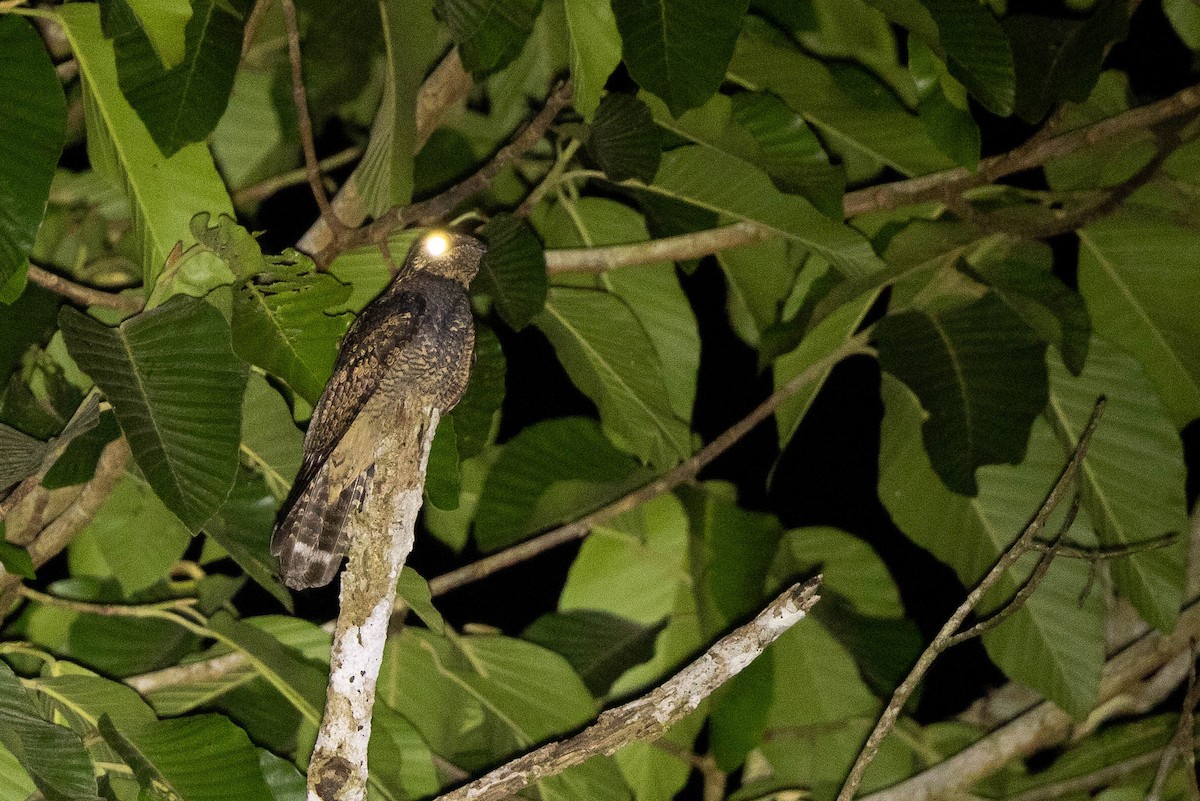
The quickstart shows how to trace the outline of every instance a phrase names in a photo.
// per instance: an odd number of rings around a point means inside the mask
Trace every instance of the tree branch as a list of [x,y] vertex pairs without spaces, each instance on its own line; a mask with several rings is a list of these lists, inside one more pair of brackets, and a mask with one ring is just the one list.
[[[471,76],[467,73],[455,48],[451,50],[423,83],[417,95],[415,111],[416,125],[415,148],[419,151],[432,133],[441,123],[449,109],[468,94],[472,85]],[[358,188],[360,172],[356,168],[335,196],[331,204],[337,219],[350,228],[358,226],[366,219],[367,209]],[[323,218],[318,218],[297,243],[297,249],[309,254],[324,251],[333,241],[332,231]]]
[[[118,438],[105,446],[98,461],[93,478],[85,484],[71,504],[51,523],[39,532],[26,546],[35,568],[43,565],[60,552],[90,522],[104,502],[124,472],[129,450],[124,438]],[[20,577],[6,572],[0,566],[0,621],[4,618],[12,606],[22,582]]]
[[1163,750],[1151,788],[1146,797],[1146,801],[1160,801],[1167,780],[1176,761],[1183,758],[1188,776],[1189,797],[1194,801],[1200,800],[1200,790],[1197,786],[1195,771],[1195,761],[1193,733],[1195,724],[1195,714],[1197,706],[1200,702],[1200,683],[1197,679],[1196,664],[1196,648],[1194,642],[1189,666],[1188,685],[1182,704],[1176,731],[1171,741]]
[[437,801],[492,801],[509,797],[540,779],[553,776],[598,754],[611,755],[628,743],[658,739],[673,725],[695,709],[719,687],[747,666],[780,636],[801,620],[819,599],[817,592],[820,581],[818,577],[806,583],[791,587],[765,608],[750,622],[718,641],[696,660],[663,684],[642,697],[601,714],[596,723],[573,737],[547,745],[511,761],[480,778],[441,796]]
[[[285,188],[306,182],[308,178],[308,167],[302,167],[266,179],[260,182],[236,191],[233,195],[234,204],[240,206],[265,199]],[[363,147],[352,146],[319,161],[318,168],[322,172],[339,168],[353,162],[363,154]]]
[[[1007,153],[983,159],[976,172],[958,168],[849,192],[844,196],[843,209],[847,219],[874,212],[888,211],[926,201],[940,201],[948,205],[968,190],[993,183],[1006,176],[1043,166],[1046,162],[1131,133],[1151,135],[1151,128],[1164,122],[1195,114],[1200,108],[1200,84],[1185,89],[1161,101],[1131,110],[1088,126],[1050,137],[1036,135],[1024,144]],[[770,238],[774,233],[756,223],[742,222],[734,225],[674,237],[603,248],[550,250],[545,253],[549,272],[593,272],[660,261],[686,260]],[[1079,219],[1080,226],[1092,218],[1088,215]]]
[[572,85],[568,80],[549,95],[543,108],[518,135],[496,153],[491,160],[469,177],[432,198],[403,207],[395,207],[381,215],[370,224],[347,233],[340,240],[336,238],[314,257],[318,264],[327,265],[339,252],[353,247],[384,242],[395,229],[415,224],[427,224],[441,220],[463,201],[488,188],[500,172],[517,161],[542,139],[557,115],[572,99]]
[[[1074,719],[1051,702],[1043,701],[990,734],[937,765],[889,788],[861,797],[858,801],[926,801],[960,792],[1015,760],[1024,758],[1041,749],[1053,746],[1071,738],[1074,730]],[[1178,682],[1156,683],[1154,674],[1177,658],[1190,656],[1192,640],[1200,635],[1200,601],[1195,601],[1180,614],[1170,635],[1152,630],[1105,664],[1100,685],[1099,703],[1114,715],[1126,708],[1112,703],[1121,696],[1150,694],[1141,701],[1153,705],[1169,695]]]
[[595,527],[660,495],[694,478],[700,471],[775,412],[779,405],[813,384],[841,360],[849,356],[869,352],[864,336],[860,335],[849,339],[774,392],[748,415],[736,423],[687,460],[645,485],[577,520],[432,579],[429,584],[432,595],[437,596],[481,579],[558,546],[585,536]]
[[367,755],[376,685],[399,575],[413,544],[415,523],[421,506],[429,450],[440,415],[435,408],[403,404],[396,410],[401,422],[381,436],[376,448],[375,472],[360,513],[352,515],[349,527],[349,562],[342,576],[339,614],[334,631],[325,709],[308,770],[308,801],[361,801],[365,796],[368,774]]
[[956,642],[955,636],[967,618],[984,597],[1030,547],[1070,488],[1082,463],[1105,406],[1105,400],[1102,396],[1096,404],[1073,453],[1032,520],[954,612],[919,658],[910,672],[896,689],[853,764],[838,795],[838,801],[851,801],[883,741],[894,726],[902,710],[938,656]]
[[142,301],[134,296],[106,292],[78,284],[30,263],[28,267],[28,277],[30,281],[41,287],[81,305],[101,307],[134,314],[142,309]]
[[303,79],[299,28],[294,0],[280,0],[285,21],[292,82],[292,99],[297,112],[297,120],[304,156],[307,179],[314,198],[320,210],[321,217],[332,232],[334,241],[338,240],[345,226],[334,214],[322,180],[318,159],[316,154],[312,124]]

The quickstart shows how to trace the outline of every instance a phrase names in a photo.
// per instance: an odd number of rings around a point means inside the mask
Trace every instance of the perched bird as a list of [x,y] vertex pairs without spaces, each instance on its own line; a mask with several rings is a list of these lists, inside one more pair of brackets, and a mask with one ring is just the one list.
[[375,451],[382,432],[400,422],[401,408],[435,407],[443,414],[455,406],[467,387],[475,337],[467,287],[478,271],[486,246],[472,236],[438,231],[416,242],[392,284],[359,314],[342,341],[331,378],[314,409],[304,443],[302,467],[281,510],[271,541],[271,552],[278,560],[282,579],[296,590],[328,584],[337,572],[349,544],[348,517],[363,505],[375,468]]

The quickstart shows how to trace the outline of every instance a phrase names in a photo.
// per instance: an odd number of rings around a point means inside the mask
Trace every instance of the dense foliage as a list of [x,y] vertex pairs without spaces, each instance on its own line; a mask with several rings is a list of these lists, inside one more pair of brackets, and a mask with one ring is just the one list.
[[[1100,395],[1109,400],[1076,482],[1078,514],[1061,504],[1038,542],[989,587],[971,621],[1005,610],[981,636],[987,658],[1012,684],[958,719],[917,719],[911,703],[865,775],[864,793],[918,776],[976,742],[1013,743],[1003,724],[1044,697],[1079,725],[1010,749],[952,791],[1002,799],[1084,777],[1056,797],[1189,797],[1192,717],[1181,716],[1190,640],[1200,634],[1182,433],[1200,412],[1200,141],[1200,17],[1195,0],[1079,0],[1021,5],[1014,0],[403,0],[297,0],[302,73],[289,60],[288,0],[107,0],[59,4],[0,2],[0,426],[0,799],[299,799],[324,699],[330,637],[277,580],[266,544],[299,462],[304,425],[330,373],[340,337],[426,226],[472,220],[491,247],[473,291],[479,333],[471,385],[433,440],[420,538],[464,564],[580,518],[682,465],[679,480],[589,529],[564,576],[542,579],[562,592],[526,629],[502,631],[442,619],[436,597],[468,580],[404,574],[399,588],[410,612],[389,637],[373,720],[370,796],[421,799],[592,720],[604,706],[654,686],[798,577],[824,572],[823,600],[815,612],[657,743],[633,743],[534,785],[540,799],[833,798],[885,704],[924,646],[897,586],[921,583],[854,534],[831,526],[787,528],[769,502],[750,505],[731,482],[698,480],[697,378],[715,340],[735,338],[774,388],[773,442],[740,452],[782,494],[779,454],[820,466],[825,455],[788,450],[835,366],[845,358],[879,367],[882,411],[877,494],[898,530],[972,589],[1020,536],[1067,461]],[[1149,689],[1106,659],[1149,626],[1171,671]],[[301,154],[314,138],[346,229],[318,219]],[[722,319],[697,322],[697,286],[726,289]],[[537,369],[506,374],[506,358],[545,351]],[[505,401],[552,393],[545,415]],[[527,144],[517,133],[549,102],[566,108],[532,123]],[[482,593],[467,600],[481,610],[501,602]]]

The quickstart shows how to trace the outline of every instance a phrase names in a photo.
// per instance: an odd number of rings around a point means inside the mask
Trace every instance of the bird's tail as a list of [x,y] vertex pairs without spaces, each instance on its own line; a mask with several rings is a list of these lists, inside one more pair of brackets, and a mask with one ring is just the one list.
[[367,486],[374,471],[373,467],[361,474],[341,491],[334,502],[330,501],[328,466],[323,464],[309,480],[297,479],[272,536],[271,553],[278,559],[281,577],[288,586],[298,590],[327,585],[337,573],[349,542],[349,515],[362,504]]

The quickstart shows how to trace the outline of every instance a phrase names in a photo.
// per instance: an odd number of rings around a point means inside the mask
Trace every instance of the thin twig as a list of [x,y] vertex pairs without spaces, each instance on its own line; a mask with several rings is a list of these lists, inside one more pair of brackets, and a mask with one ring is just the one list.
[[[86,484],[68,507],[52,522],[34,536],[25,546],[35,568],[40,567],[63,550],[79,531],[88,525],[108,497],[116,483],[124,473],[129,451],[124,438],[119,438],[106,445],[101,454],[92,479]],[[20,577],[0,569],[0,621],[4,618],[10,609],[22,582]]]
[[1052,801],[1098,790],[1112,785],[1135,773],[1153,765],[1160,759],[1164,749],[1157,749],[1085,774],[1031,789],[1017,795],[1009,797],[1006,801]]
[[439,194],[424,201],[390,209],[370,224],[347,233],[339,242],[335,240],[314,257],[318,264],[326,265],[341,251],[358,246],[385,241],[395,229],[417,224],[438,223],[463,201],[488,188],[500,172],[517,161],[542,139],[557,115],[572,99],[572,85],[568,80],[549,95],[543,108],[522,131],[496,153],[491,160],[470,176]]
[[272,0],[256,0],[251,12],[244,27],[242,49],[243,59],[248,54]]
[[553,164],[542,179],[516,209],[514,215],[520,217],[527,217],[550,189],[555,186],[569,162],[582,144],[580,140],[572,139],[558,156]]
[[[432,133],[441,123],[452,107],[468,95],[473,84],[470,74],[463,67],[457,48],[452,48],[424,82],[418,91],[415,110],[416,130],[415,150],[419,151]],[[361,225],[368,213],[364,199],[359,189],[361,163],[338,191],[331,204],[338,219],[351,227]],[[332,243],[332,232],[320,216],[298,241],[295,248],[306,253],[320,253]]]
[[1029,545],[1044,527],[1073,484],[1105,406],[1105,400],[1102,396],[1096,404],[1073,453],[1032,520],[954,612],[919,658],[910,672],[896,689],[855,760],[838,795],[838,801],[851,801],[883,741],[895,724],[902,710],[937,657],[949,647],[954,635],[982,599],[1029,549]]
[[1188,675],[1188,688],[1182,704],[1176,731],[1171,741],[1163,750],[1151,788],[1146,797],[1146,801],[1161,801],[1162,793],[1169,775],[1177,760],[1184,759],[1189,777],[1188,783],[1190,796],[1193,801],[1200,799],[1200,789],[1197,789],[1193,735],[1196,709],[1200,702],[1200,683],[1197,679],[1196,664],[1196,646],[1193,642]]
[[[952,797],[1006,766],[1037,751],[1072,740],[1079,732],[1071,716],[1049,701],[1043,701],[944,761],[895,785],[862,797],[858,801],[929,801],[935,798]],[[1086,725],[1093,728],[1104,720],[1128,712],[1130,705],[1115,703],[1122,698],[1130,698],[1138,708],[1150,708],[1170,694],[1183,676],[1168,682],[1158,682],[1159,675],[1180,657],[1189,657],[1192,640],[1200,635],[1200,601],[1193,601],[1179,616],[1170,635],[1151,630],[1105,664],[1100,683],[1098,712],[1091,715]]]
[[27,269],[30,282],[81,305],[101,307],[134,314],[142,308],[142,301],[135,296],[106,292],[75,283],[31,263]]
[[859,335],[846,341],[774,392],[756,408],[687,460],[645,485],[579,519],[487,557],[432,579],[429,584],[432,595],[437,596],[471,583],[563,544],[585,537],[593,528],[662,494],[695,477],[700,471],[775,412],[779,405],[813,384],[843,358],[868,351],[864,335]]
[[[233,196],[234,203],[239,206],[265,199],[285,188],[306,182],[308,178],[308,167],[302,167],[266,179],[260,182],[236,191]],[[346,165],[358,159],[363,154],[363,147],[352,146],[317,162],[319,171],[323,173]]]
[[[1050,137],[1035,136],[1024,144],[1006,153],[982,160],[976,172],[958,168],[849,192],[844,196],[843,210],[847,219],[874,212],[883,212],[922,202],[937,201],[950,205],[966,191],[990,184],[1015,173],[1040,167],[1049,161],[1128,134],[1150,135],[1152,127],[1167,121],[1193,115],[1200,109],[1200,84],[1185,89],[1161,101],[1131,110],[1088,126]],[[600,248],[563,249],[546,251],[547,268],[551,272],[595,272],[622,267],[666,261],[681,261],[764,240],[774,235],[768,228],[751,222],[742,222],[734,225],[650,241]],[[1100,206],[1071,222],[1076,225],[1084,224],[1107,208]],[[1053,235],[1056,231],[1048,228],[1045,235]]]
[[315,148],[313,129],[303,79],[299,28],[294,0],[280,0],[285,20],[292,82],[292,93],[305,162],[306,173],[309,185],[322,217],[333,234],[334,242],[338,241],[345,227],[332,210],[321,176],[321,172]]
[[696,660],[661,685],[640,698],[601,714],[596,723],[571,738],[549,744],[515,759],[480,778],[441,796],[437,801],[492,801],[509,797],[542,778],[553,776],[598,754],[611,755],[628,743],[658,739],[674,724],[691,712],[719,687],[747,666],[781,635],[801,620],[818,600],[819,577],[802,585],[793,586],[773,601],[750,622],[718,641]]
[[[1003,607],[969,628],[952,635],[945,644],[945,650],[954,647],[970,639],[981,636],[1002,623],[1020,609],[1042,582],[1048,572],[1050,566],[1059,552],[1056,545],[1052,543],[1049,547],[1041,550],[1041,555],[1031,574],[1008,602]],[[1056,543],[1073,524],[1079,511],[1081,499],[1080,493],[1076,492],[1071,505],[1055,538]],[[1033,550],[1031,543],[1026,541],[1025,551]]]

